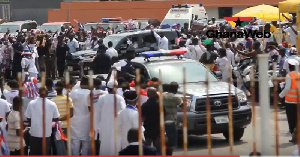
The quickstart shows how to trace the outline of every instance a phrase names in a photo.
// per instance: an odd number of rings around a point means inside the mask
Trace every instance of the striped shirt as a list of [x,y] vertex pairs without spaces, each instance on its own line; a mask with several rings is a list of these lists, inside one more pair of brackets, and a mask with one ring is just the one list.
[[[52,100],[57,106],[59,112],[61,116],[62,117],[66,115],[67,113],[67,96],[65,95],[59,95],[53,98],[52,99]],[[73,108],[73,103],[71,98],[69,96],[69,104],[70,108]],[[62,128],[67,128],[67,122],[62,122]]]
[[49,90],[48,93],[47,97],[50,101],[51,100],[55,97],[58,95],[57,94],[56,90],[52,89],[53,90]]
[[39,96],[39,90],[38,85],[31,82],[25,82],[23,86],[25,96],[28,98],[34,98]]

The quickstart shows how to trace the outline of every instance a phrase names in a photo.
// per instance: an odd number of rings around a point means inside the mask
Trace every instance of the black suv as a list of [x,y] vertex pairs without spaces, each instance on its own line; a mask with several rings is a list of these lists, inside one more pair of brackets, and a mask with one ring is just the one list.
[[[231,93],[232,99],[233,116],[234,138],[236,141],[241,139],[244,133],[244,129],[251,123],[252,113],[251,109],[248,105],[247,101],[247,97],[242,90],[236,88],[232,85],[231,91],[228,90],[228,83],[219,81],[213,74],[200,63],[190,59],[180,59],[172,57],[167,57],[163,57],[146,59],[142,57],[137,57],[131,61],[135,69],[141,69],[141,75],[147,79],[155,77],[159,78],[159,70],[161,70],[163,83],[169,83],[173,81],[177,82],[180,86],[178,94],[179,96],[183,97],[183,68],[186,67],[186,89],[188,109],[187,115],[188,119],[188,134],[199,135],[207,134],[206,103],[207,94],[206,89],[206,74],[208,74],[209,82],[209,102],[211,109],[211,130],[212,134],[222,133],[227,140],[229,138],[228,129],[228,99],[229,93]],[[179,140],[182,140],[183,114],[181,107],[178,107],[177,117],[178,117]]]

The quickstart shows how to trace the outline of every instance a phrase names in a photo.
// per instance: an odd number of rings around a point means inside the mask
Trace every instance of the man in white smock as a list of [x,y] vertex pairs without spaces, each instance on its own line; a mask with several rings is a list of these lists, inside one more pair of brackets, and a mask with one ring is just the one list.
[[[95,128],[99,128],[100,130],[100,142],[101,140],[100,149],[100,155],[117,155],[117,154],[120,150],[120,139],[119,134],[116,129],[115,131],[114,124],[114,112],[115,114],[114,106],[115,102],[116,104],[116,110],[117,114],[127,106],[123,97],[114,93],[113,89],[115,86],[116,88],[118,83],[115,81],[110,81],[107,83],[108,93],[108,94],[101,95],[96,105],[97,105],[101,106],[97,108],[100,110],[95,110],[96,115],[95,113],[94,120],[95,125],[94,123]],[[117,143],[115,143],[115,138],[117,138]],[[115,150],[115,146],[117,146],[117,150]]]
[[72,155],[80,155],[80,151],[82,156],[83,155],[90,155],[90,113],[88,107],[90,103],[90,91],[88,87],[89,82],[87,77],[85,76],[81,78],[80,84],[80,88],[76,89],[73,89],[70,94],[70,96],[73,101],[74,110],[74,114],[72,118],[71,119],[71,141]]
[[[125,109],[121,110],[119,115],[118,118],[119,131],[121,139],[121,149],[122,149],[126,148],[129,144],[127,137],[128,131],[132,128],[138,128],[139,124],[138,116],[137,103],[138,97],[136,91],[128,91],[124,92],[124,97],[126,101],[127,104]],[[144,130],[142,127],[142,131]]]

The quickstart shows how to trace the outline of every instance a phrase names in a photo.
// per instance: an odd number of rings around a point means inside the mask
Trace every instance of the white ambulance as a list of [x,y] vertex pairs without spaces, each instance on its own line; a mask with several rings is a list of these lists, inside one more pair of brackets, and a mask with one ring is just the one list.
[[199,4],[194,4],[172,5],[172,8],[170,9],[161,23],[161,26],[168,25],[172,26],[171,27],[176,24],[180,24],[180,27],[183,27],[185,23],[187,23],[189,28],[191,27],[191,25],[192,21],[196,20],[199,21],[199,20],[204,22],[207,23],[208,18],[207,13],[205,9],[201,3]]

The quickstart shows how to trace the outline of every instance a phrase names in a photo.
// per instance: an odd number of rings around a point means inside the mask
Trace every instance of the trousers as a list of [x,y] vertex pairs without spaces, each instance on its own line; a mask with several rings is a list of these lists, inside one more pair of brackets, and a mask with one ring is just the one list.
[[[31,136],[30,139],[30,155],[43,155],[43,149],[42,138],[36,137]],[[46,137],[46,147],[45,145],[46,151],[46,155],[49,155],[50,141],[50,137]]]
[[91,154],[90,150],[91,148],[90,144],[90,140],[88,139],[89,140],[84,140],[72,139],[71,141],[72,155],[77,155],[77,156],[81,154],[82,155],[89,155]]
[[290,134],[291,132],[291,135],[296,127],[297,123],[297,104],[291,103],[290,103],[285,102],[286,109],[286,113],[289,127]]

